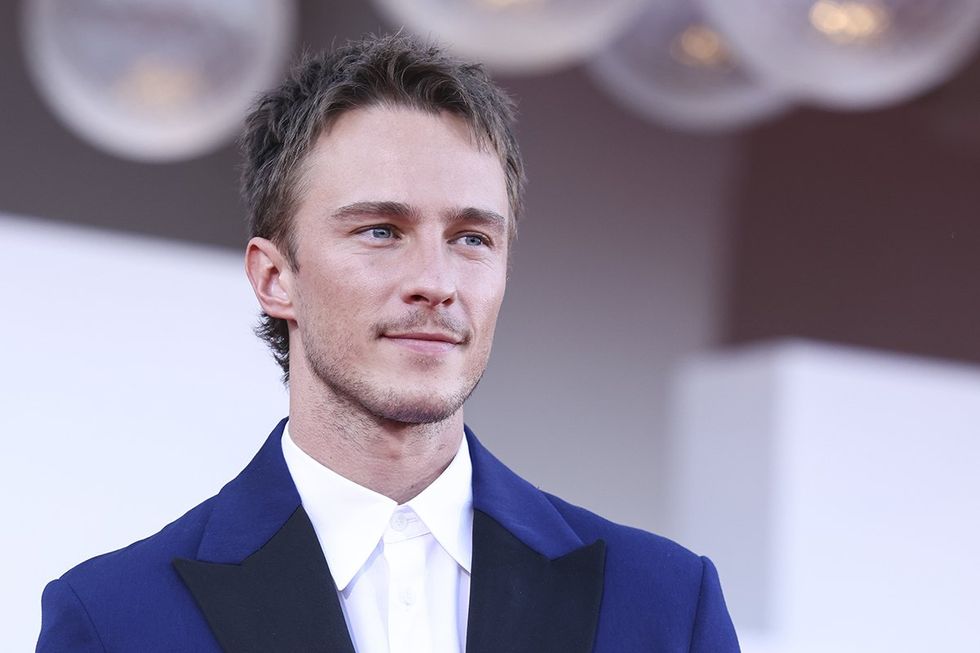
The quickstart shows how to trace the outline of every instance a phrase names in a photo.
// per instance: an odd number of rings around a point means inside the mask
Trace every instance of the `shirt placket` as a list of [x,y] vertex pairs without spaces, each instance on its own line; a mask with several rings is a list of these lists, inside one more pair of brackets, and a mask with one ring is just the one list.
[[388,609],[388,636],[390,653],[429,653],[432,649],[426,597],[425,576],[426,550],[423,538],[428,530],[411,508],[403,506],[394,512],[384,535],[384,552],[389,574]]

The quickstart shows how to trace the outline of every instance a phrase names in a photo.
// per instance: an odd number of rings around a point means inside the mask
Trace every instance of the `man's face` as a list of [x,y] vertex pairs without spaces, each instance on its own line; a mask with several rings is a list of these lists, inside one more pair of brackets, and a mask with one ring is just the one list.
[[291,332],[291,368],[300,354],[311,374],[330,392],[378,417],[409,423],[429,423],[447,418],[459,409],[484,372],[506,283],[509,209],[504,171],[496,155],[477,146],[466,123],[458,117],[403,108],[370,107],[343,113],[309,152],[299,190],[300,197],[293,221],[297,267],[292,273],[290,293],[296,322]]

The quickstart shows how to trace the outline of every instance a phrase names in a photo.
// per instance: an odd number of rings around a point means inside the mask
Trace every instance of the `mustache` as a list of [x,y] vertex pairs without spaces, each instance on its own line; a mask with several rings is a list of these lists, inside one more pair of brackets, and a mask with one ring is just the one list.
[[462,343],[468,343],[471,337],[471,331],[463,320],[444,313],[432,313],[428,311],[418,310],[400,318],[378,322],[374,326],[375,337],[381,337],[387,333],[396,332],[427,331],[435,331],[449,333]]

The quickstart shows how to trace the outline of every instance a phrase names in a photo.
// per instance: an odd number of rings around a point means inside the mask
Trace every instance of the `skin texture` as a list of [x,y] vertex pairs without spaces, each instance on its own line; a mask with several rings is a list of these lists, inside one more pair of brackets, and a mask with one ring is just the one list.
[[297,445],[325,466],[358,483],[403,503],[418,494],[447,467],[463,439],[463,405],[485,370],[506,285],[509,215],[504,171],[496,154],[478,145],[465,121],[448,113],[432,114],[408,108],[376,106],[343,113],[321,136],[306,158],[294,226],[297,265],[290,265],[281,249],[267,239],[253,238],[246,249],[246,272],[264,312],[288,321],[290,334],[290,433]]

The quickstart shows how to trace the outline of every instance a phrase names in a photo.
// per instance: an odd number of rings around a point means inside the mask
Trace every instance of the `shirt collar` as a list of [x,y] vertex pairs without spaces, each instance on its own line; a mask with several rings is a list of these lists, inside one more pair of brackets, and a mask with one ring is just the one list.
[[419,494],[406,503],[421,519],[441,546],[468,574],[471,570],[473,517],[472,498],[472,466],[466,439],[461,437],[461,443],[455,456],[443,473]]
[[[358,484],[322,465],[299,448],[290,437],[287,423],[282,436],[282,448],[287,467],[319,540],[332,576],[339,590],[346,588],[376,549],[398,505],[395,501]],[[466,441],[462,437],[461,445],[447,469],[418,495],[406,503],[424,523],[438,543],[466,572],[470,573],[472,557],[472,466]]]

